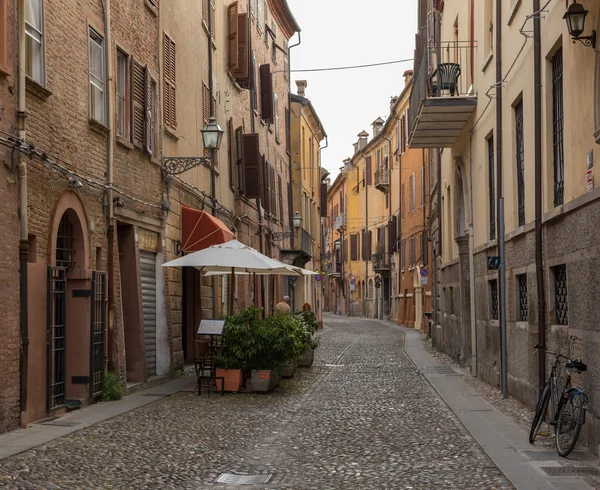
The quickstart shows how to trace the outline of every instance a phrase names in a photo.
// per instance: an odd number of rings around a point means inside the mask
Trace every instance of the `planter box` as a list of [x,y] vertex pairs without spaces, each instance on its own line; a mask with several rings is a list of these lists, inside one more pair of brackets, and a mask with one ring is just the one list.
[[282,376],[284,378],[292,378],[296,372],[298,368],[298,360],[294,360],[283,369]]
[[305,351],[302,358],[298,361],[298,366],[301,367],[310,367],[313,365],[314,361],[315,350],[314,349],[310,349],[306,351]]
[[281,379],[274,371],[268,370],[253,370],[251,379],[252,383],[252,388],[254,392],[268,392],[278,385]]
[[[238,369],[226,369],[216,368],[216,377],[224,377],[224,391],[231,392],[240,392],[243,381],[243,377],[242,370]],[[218,379],[216,381],[217,388],[220,392],[222,381]]]

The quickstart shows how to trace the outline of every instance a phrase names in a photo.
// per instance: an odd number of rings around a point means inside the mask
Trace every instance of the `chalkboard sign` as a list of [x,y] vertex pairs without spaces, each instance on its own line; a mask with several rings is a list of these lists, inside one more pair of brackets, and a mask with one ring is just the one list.
[[225,325],[225,320],[201,320],[197,334],[200,335],[222,335],[223,330]]

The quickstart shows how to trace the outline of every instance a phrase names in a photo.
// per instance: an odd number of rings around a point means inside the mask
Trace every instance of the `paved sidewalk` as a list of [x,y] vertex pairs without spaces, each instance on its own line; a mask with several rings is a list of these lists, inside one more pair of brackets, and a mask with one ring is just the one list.
[[[555,451],[549,451],[529,444],[527,434],[511,419],[502,413],[462,379],[463,371],[442,363],[430,354],[424,347],[422,332],[403,328],[406,336],[405,351],[433,387],[453,411],[492,460],[517,489],[530,490],[574,490],[589,490],[594,488],[581,478],[569,476],[551,477],[547,472],[560,471],[568,461],[570,467],[584,466],[592,469],[597,463],[595,456],[585,449],[576,449],[567,461],[558,457]],[[577,465],[570,465],[575,460]],[[390,326],[396,327],[385,321]]]
[[196,384],[195,376],[187,376],[187,377],[175,380],[129,395],[118,401],[110,402],[102,402],[67,414],[62,417],[30,425],[28,428],[14,431],[0,435],[0,461],[14,455],[47,443],[54,440],[98,423],[147,405],[159,399],[173,395]]

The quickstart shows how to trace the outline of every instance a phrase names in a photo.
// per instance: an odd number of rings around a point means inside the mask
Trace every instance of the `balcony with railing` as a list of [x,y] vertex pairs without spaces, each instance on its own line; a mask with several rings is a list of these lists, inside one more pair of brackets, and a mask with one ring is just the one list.
[[302,229],[301,232],[301,250],[305,253],[311,257],[313,256],[312,237],[311,236],[306,230]]
[[391,254],[382,252],[372,254],[373,271],[380,273],[386,272],[390,270],[391,258]]
[[346,228],[346,214],[342,213],[335,219],[334,226],[334,230],[338,231],[347,229]]
[[390,169],[383,167],[375,171],[375,188],[383,192],[387,192],[389,188],[390,184]]
[[472,63],[475,57],[476,42],[449,41],[440,43],[425,51],[415,71],[409,109],[409,148],[447,148],[452,146],[463,130],[477,105],[477,95],[472,84]]

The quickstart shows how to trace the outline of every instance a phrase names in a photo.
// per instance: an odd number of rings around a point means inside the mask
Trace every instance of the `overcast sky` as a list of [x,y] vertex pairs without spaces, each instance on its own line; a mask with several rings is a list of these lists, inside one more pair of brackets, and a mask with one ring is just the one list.
[[[414,54],[414,38],[417,28],[417,1],[411,0],[287,0],[302,30],[301,35],[302,43],[291,50],[291,70],[365,64],[412,58]],[[353,154],[352,144],[357,141],[357,134],[364,129],[372,135],[371,123],[378,117],[388,117],[391,97],[400,93],[404,86],[403,72],[412,68],[412,62],[379,67],[340,71],[304,73],[292,73],[292,91],[296,93],[295,80],[307,79],[308,83],[306,96],[311,99],[329,137],[329,147],[322,152],[322,165],[329,170],[334,178],[344,159]],[[289,44],[295,44],[296,36]]]

